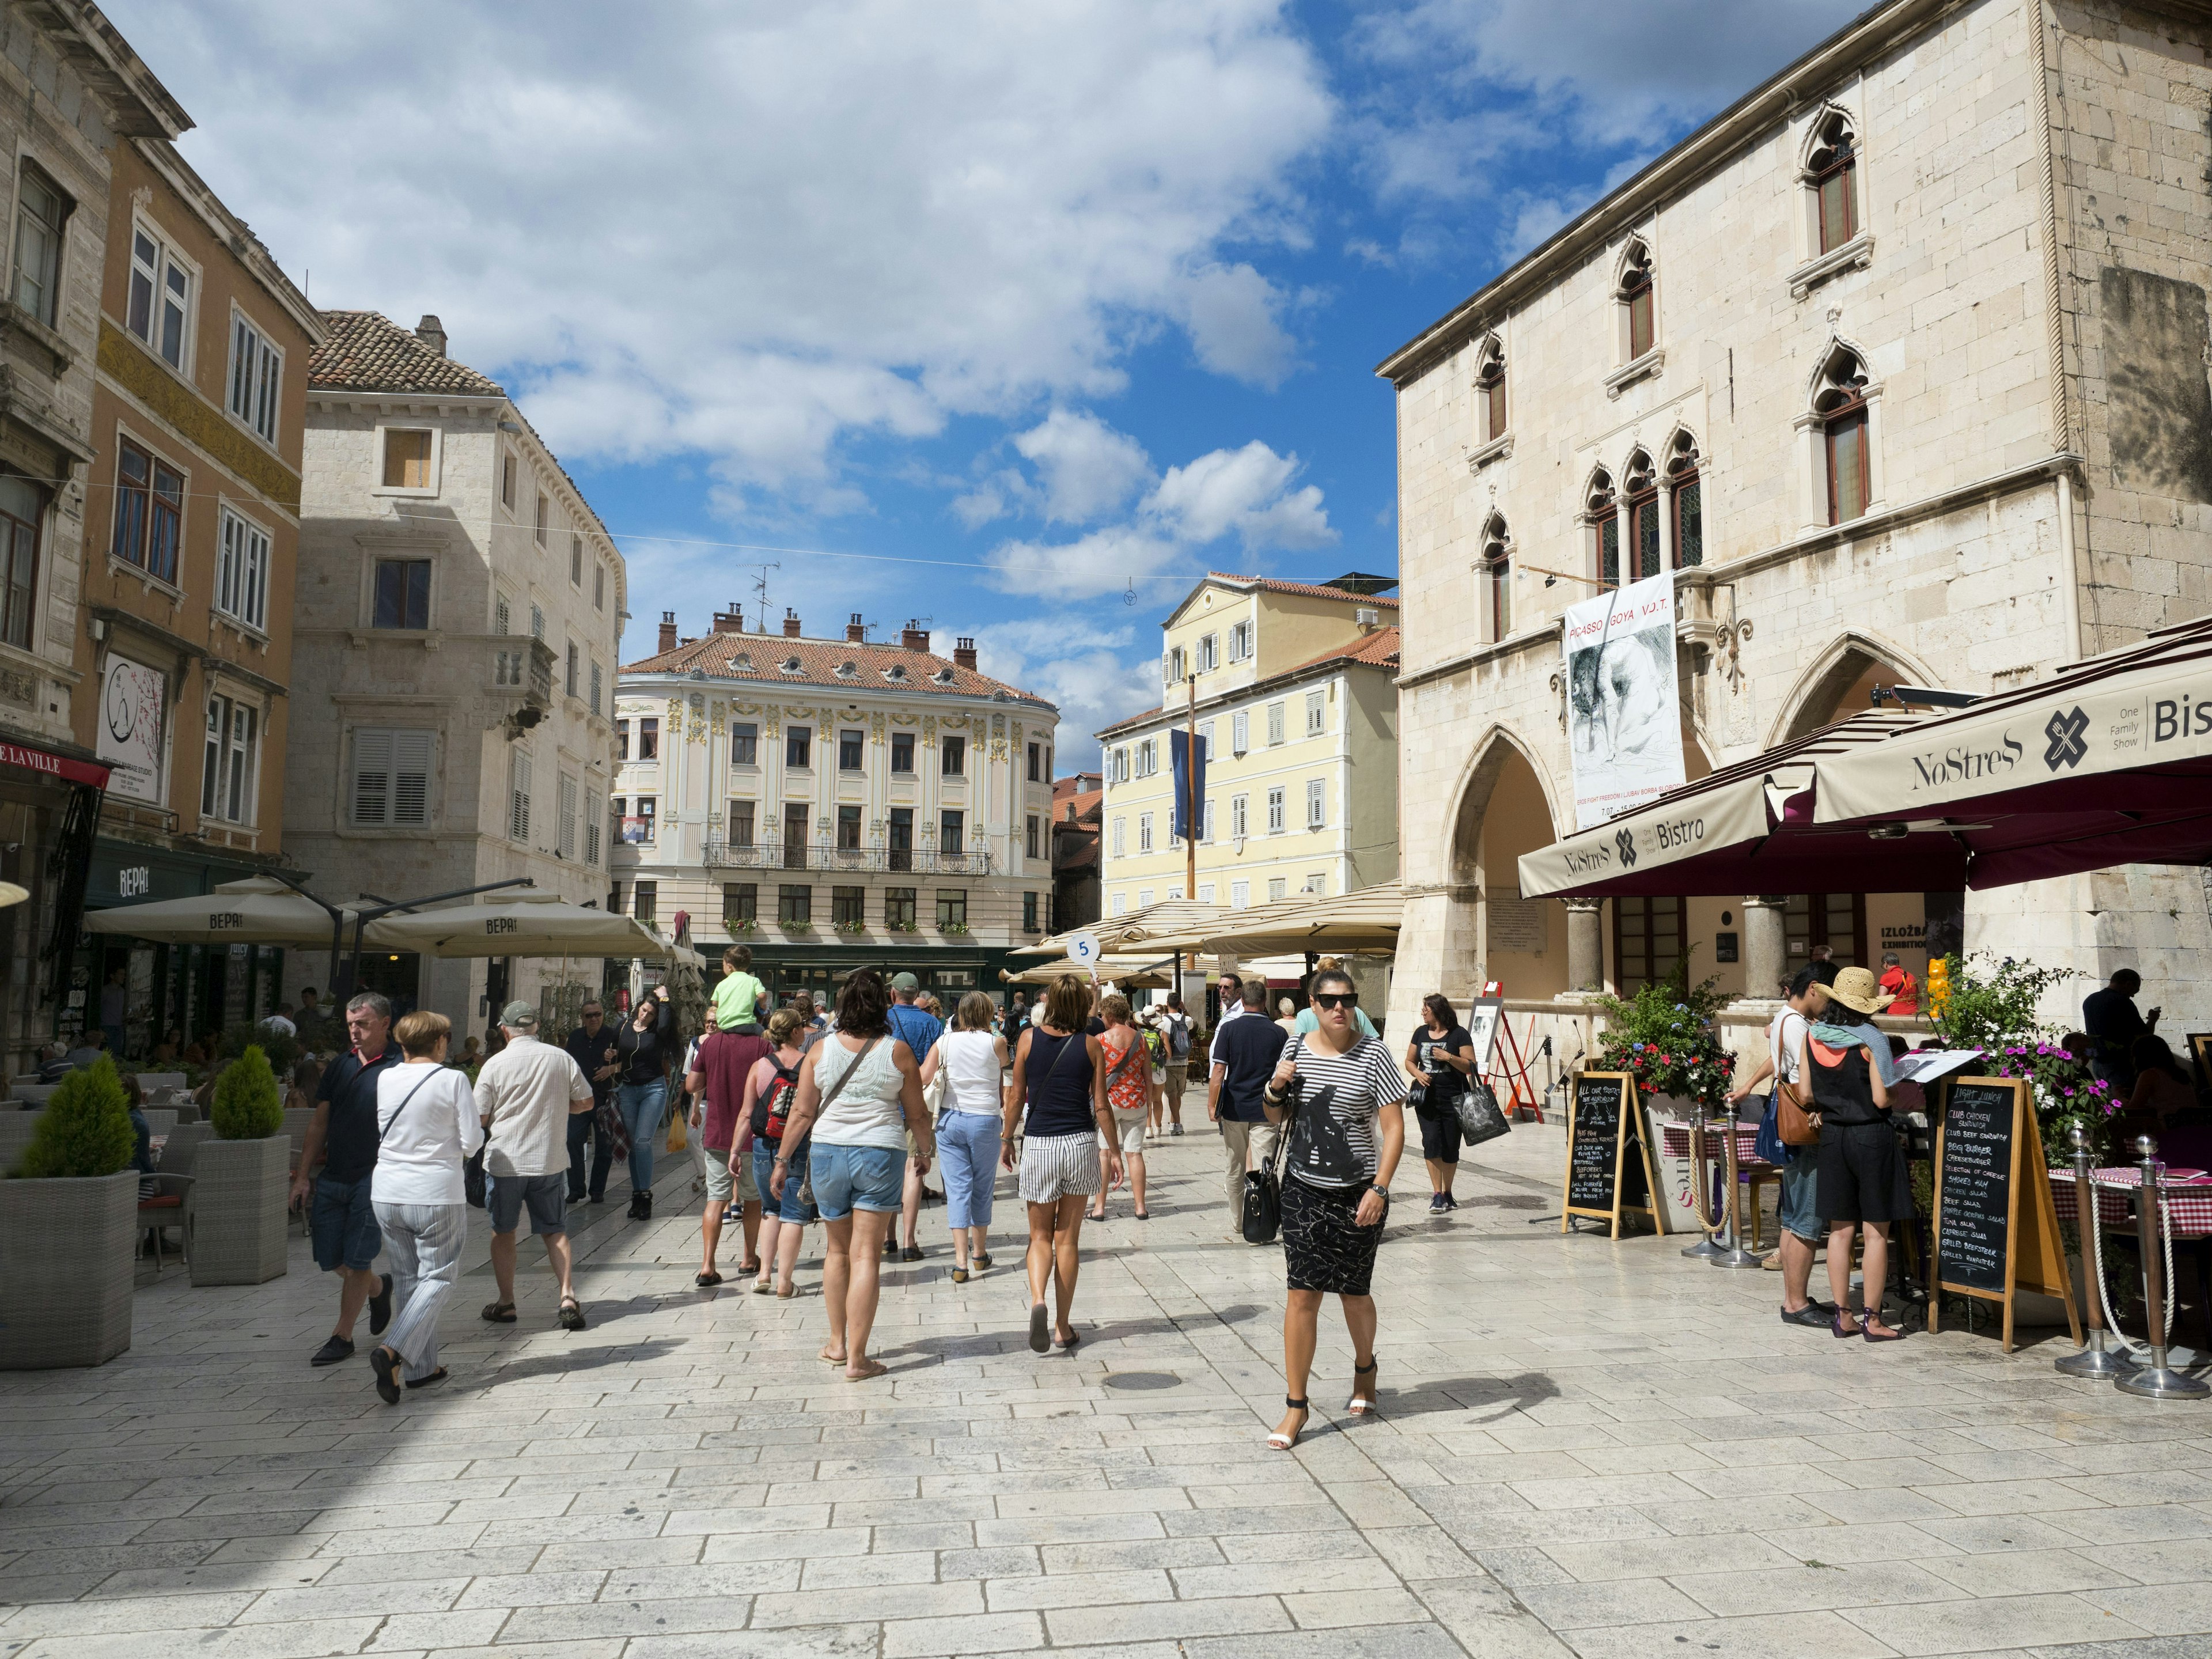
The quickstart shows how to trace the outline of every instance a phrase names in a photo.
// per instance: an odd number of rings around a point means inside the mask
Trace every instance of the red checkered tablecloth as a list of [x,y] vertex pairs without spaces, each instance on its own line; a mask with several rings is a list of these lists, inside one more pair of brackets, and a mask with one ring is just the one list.
[[[2212,1176],[2197,1170],[2168,1170],[2161,1189],[2172,1234],[2176,1238],[2212,1237]],[[2100,1224],[2106,1227],[2134,1227],[2134,1191],[2141,1187],[2141,1170],[2136,1165],[2094,1170],[2091,1178],[2098,1191],[2098,1213]],[[2057,1219],[2072,1222],[2077,1217],[2073,1171],[2053,1170],[2050,1176]]]
[[[1662,1153],[1672,1158],[1687,1158],[1692,1154],[1692,1126],[1677,1120],[1658,1119]],[[1772,1167],[1755,1155],[1757,1128],[1754,1125],[1739,1123],[1736,1131],[1738,1164],[1741,1169]],[[1720,1126],[1715,1125],[1705,1131],[1706,1157],[1717,1164],[1725,1159],[1726,1152]]]

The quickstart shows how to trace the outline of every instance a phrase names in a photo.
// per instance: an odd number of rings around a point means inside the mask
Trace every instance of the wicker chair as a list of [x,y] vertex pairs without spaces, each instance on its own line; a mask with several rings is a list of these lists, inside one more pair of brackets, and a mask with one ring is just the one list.
[[164,1261],[163,1235],[167,1228],[177,1228],[180,1234],[179,1261],[189,1266],[191,1230],[189,1218],[192,1177],[165,1171],[153,1177],[156,1188],[152,1196],[140,1197],[137,1206],[138,1225],[147,1232],[155,1261],[157,1279]]
[[199,1147],[213,1136],[213,1125],[204,1123],[180,1123],[169,1132],[160,1158],[160,1171],[189,1176],[192,1175]]
[[165,1136],[175,1128],[179,1119],[175,1109],[147,1107],[143,1107],[139,1109],[148,1123],[149,1133]]

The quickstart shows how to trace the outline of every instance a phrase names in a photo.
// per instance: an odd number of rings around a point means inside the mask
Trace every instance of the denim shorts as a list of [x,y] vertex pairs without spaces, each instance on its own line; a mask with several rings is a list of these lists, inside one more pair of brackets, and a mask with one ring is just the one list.
[[1781,1229],[1802,1240],[1818,1244],[1825,1237],[1827,1230],[1819,1216],[1817,1201],[1818,1146],[1790,1146],[1788,1162],[1782,1166],[1779,1176],[1778,1221]]
[[313,1194],[310,1223],[314,1261],[321,1271],[368,1269],[381,1249],[381,1234],[374,1212],[371,1196],[374,1174],[352,1182],[319,1177]]
[[903,1149],[817,1144],[810,1149],[811,1171],[814,1199],[824,1221],[844,1218],[855,1209],[896,1213],[902,1207],[907,1158]]
[[802,1226],[814,1218],[799,1196],[808,1176],[808,1156],[803,1147],[786,1170],[786,1183],[781,1200],[775,1197],[772,1188],[773,1164],[778,1152],[778,1144],[757,1137],[752,1152],[752,1171],[766,1213],[771,1209],[781,1222]]

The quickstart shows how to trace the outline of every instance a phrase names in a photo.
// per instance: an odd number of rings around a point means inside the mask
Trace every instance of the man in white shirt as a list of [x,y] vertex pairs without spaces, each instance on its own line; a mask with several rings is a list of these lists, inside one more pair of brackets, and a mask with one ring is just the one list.
[[291,1003],[280,1003],[277,1011],[259,1022],[262,1025],[286,1037],[297,1037],[297,1026],[290,1017],[295,1011]]
[[1209,1046],[1209,1065],[1223,1063],[1219,1041],[1221,1031],[1235,1020],[1244,1016],[1247,1012],[1242,1001],[1242,977],[1234,972],[1224,970],[1218,982],[1220,1011]]
[[544,1239],[548,1261],[559,1281],[559,1322],[565,1330],[581,1331],[586,1324],[573,1288],[573,1256],[565,1226],[565,1194],[568,1175],[567,1119],[593,1109],[592,1086],[567,1050],[539,1041],[538,1010],[519,1000],[505,1006],[500,1018],[508,1045],[483,1065],[475,1086],[476,1104],[485,1127],[486,1205],[493,1229],[490,1255],[498,1288],[497,1300],[483,1308],[483,1317],[494,1323],[515,1322],[516,1234],[523,1210],[528,1208],[533,1233]]
[[[1789,1160],[1780,1171],[1778,1216],[1780,1238],[1778,1256],[1784,1277],[1781,1318],[1784,1323],[1811,1327],[1832,1325],[1834,1307],[1809,1299],[1809,1275],[1826,1228],[1817,1214],[1818,1146],[1789,1146]],[[1835,972],[1832,963],[1814,963],[1802,969],[1790,985],[1787,1006],[1770,1028],[1768,1054],[1728,1096],[1731,1109],[1771,1076],[1808,1110],[1811,1106],[1810,1086],[1802,1081],[1809,1020],[1819,1018],[1826,1001],[1825,987]]]

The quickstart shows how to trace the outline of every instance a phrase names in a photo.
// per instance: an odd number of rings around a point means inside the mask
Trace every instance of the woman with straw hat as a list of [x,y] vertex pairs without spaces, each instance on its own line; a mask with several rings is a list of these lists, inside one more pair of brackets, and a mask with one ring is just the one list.
[[[1806,1052],[1813,1101],[1820,1119],[1816,1212],[1829,1225],[1826,1260],[1836,1310],[1831,1330],[1839,1340],[1861,1335],[1869,1343],[1897,1340],[1903,1334],[1883,1322],[1881,1312],[1887,1277],[1889,1227],[1893,1222],[1912,1220],[1916,1212],[1909,1176],[1890,1118],[1888,1085],[1896,1079],[1887,1039],[1870,1024],[1870,1016],[1889,1001],[1869,969],[1850,966],[1841,970],[1825,994],[1828,1006],[1809,1030]],[[1850,1309],[1850,1264],[1855,1236],[1863,1227],[1863,1318],[1853,1322]],[[1847,1022],[1838,1016],[1835,1004],[1861,1018]]]

